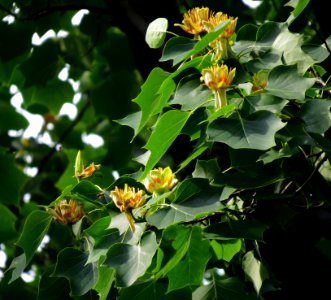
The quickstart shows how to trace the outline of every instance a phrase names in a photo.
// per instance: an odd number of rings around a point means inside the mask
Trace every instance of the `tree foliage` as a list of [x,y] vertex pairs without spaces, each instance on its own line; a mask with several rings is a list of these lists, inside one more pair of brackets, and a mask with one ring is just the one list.
[[[330,38],[313,0],[262,1],[257,8],[248,7],[240,1],[181,1],[154,4],[159,7],[150,15],[152,4],[130,1],[114,4],[108,1],[0,1],[1,24],[0,73],[0,160],[3,171],[0,176],[0,233],[1,253],[7,254],[0,284],[0,298],[31,299],[232,299],[274,299],[319,298],[326,292],[331,278],[330,193],[331,174],[330,109]],[[42,126],[36,136],[27,135],[31,114],[42,119]],[[98,135],[104,142],[98,146],[89,144],[84,137],[90,134]],[[64,105],[69,103],[77,109],[75,117],[60,113]],[[78,25],[72,21],[77,12],[85,9],[85,14]],[[49,31],[53,30],[53,37],[37,42],[31,42]],[[33,273],[33,281],[22,280],[27,272]]]

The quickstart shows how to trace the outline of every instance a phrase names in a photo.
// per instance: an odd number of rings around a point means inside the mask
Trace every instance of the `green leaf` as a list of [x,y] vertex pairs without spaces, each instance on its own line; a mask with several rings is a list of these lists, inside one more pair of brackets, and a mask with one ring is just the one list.
[[314,140],[317,144],[317,146],[321,148],[325,152],[328,157],[329,161],[331,161],[331,144],[330,140],[326,138],[319,134],[314,133],[310,133],[310,135]]
[[248,149],[266,150],[276,145],[274,136],[276,132],[286,125],[277,117],[272,113],[268,111],[259,111],[250,115],[245,119],[238,114],[236,119],[232,118],[220,118],[210,124],[207,129],[208,141],[221,142],[226,144],[235,149],[239,149],[243,148]]
[[44,211],[35,210],[27,218],[22,231],[21,235],[15,244],[23,249],[26,256],[27,264],[31,260],[34,254],[41,242],[48,230],[52,220],[52,218],[50,214]]
[[0,226],[0,244],[9,240],[16,239],[17,233],[15,227],[15,223],[17,219],[16,215],[11,212],[7,207],[0,203],[0,217],[1,221]]
[[151,232],[145,235],[142,239],[138,245],[118,244],[112,246],[107,254],[107,257],[104,263],[107,266],[115,269],[116,271],[117,284],[121,287],[126,287],[131,285],[141,276],[142,276],[150,265],[153,257],[158,247],[156,240],[155,233]]
[[98,273],[97,266],[91,263],[87,263],[88,254],[85,253],[77,249],[71,248],[64,248],[58,255],[56,266],[52,276],[59,277],[64,277],[69,281],[71,290],[70,296],[78,296],[86,294],[96,283],[98,278]]
[[147,44],[148,44],[150,48],[159,48],[163,45],[164,39],[165,39],[168,26],[168,20],[165,18],[157,18],[152,22],[148,25],[145,36],[145,40]]
[[189,244],[187,243],[192,233],[192,228],[183,226],[184,225],[179,225],[175,224],[175,225],[170,226],[163,231],[162,237],[161,244],[159,249],[162,249],[164,253],[164,257],[162,261],[162,265],[160,270],[155,276],[156,279],[164,276],[168,274],[182,259],[187,253]]
[[220,242],[216,241],[217,240],[212,240],[210,244],[212,248],[217,260],[223,260],[227,262],[230,262],[235,255],[241,250],[242,244],[241,240],[239,239],[231,239],[229,240],[224,240]]
[[87,200],[93,203],[95,203],[98,198],[98,195],[104,191],[97,185],[88,180],[83,180],[79,182],[79,183],[75,185],[71,191],[72,195],[75,196],[75,194],[83,196],[85,200]]
[[8,130],[17,130],[26,128],[29,124],[29,123],[26,118],[22,115],[17,113],[14,107],[10,105],[10,104],[3,101],[0,101],[0,116],[1,124],[0,133],[7,133]]
[[95,222],[88,228],[84,231],[89,237],[90,248],[87,263],[93,263],[98,261],[101,256],[106,256],[108,251],[111,246],[120,241],[120,235],[118,230],[113,228],[109,228],[110,223],[112,217],[108,216],[99,219]]
[[305,99],[305,94],[306,90],[312,87],[316,80],[315,78],[304,78],[298,74],[297,65],[288,66],[282,65],[274,68],[270,71],[267,82],[266,91],[273,95],[281,98],[298,100],[303,102]]
[[294,8],[294,9],[291,13],[286,22],[287,22],[289,26],[302,12],[308,4],[309,4],[310,0],[290,0],[289,2],[284,5],[286,6],[290,6]]
[[220,169],[218,165],[217,159],[210,159],[212,160],[205,161],[201,160],[197,160],[195,167],[195,169],[192,174],[193,177],[196,178],[205,178],[209,180],[210,181],[212,181],[217,173],[221,170]]
[[17,167],[15,163],[14,156],[6,153],[4,149],[0,147],[0,162],[1,168],[5,171],[0,173],[0,191],[4,191],[1,196],[1,202],[5,204],[11,204],[18,205],[20,198],[20,193],[27,180],[27,176],[20,171]]
[[265,164],[267,164],[279,159],[286,157],[290,157],[299,151],[296,148],[292,149],[290,147],[286,146],[279,150],[271,149],[260,156],[256,162],[261,161]]
[[124,126],[128,126],[131,127],[136,133],[138,130],[139,126],[142,116],[142,111],[137,111],[137,112],[130,114],[123,118],[124,119],[114,120],[114,121]]
[[239,220],[235,221],[224,222],[220,223],[209,226],[204,230],[205,234],[204,235],[206,238],[223,240],[230,239],[245,239],[252,240],[263,241],[263,236],[264,232],[268,227],[267,225],[257,220]]
[[212,299],[223,300],[251,300],[255,299],[256,300],[261,298],[254,297],[250,297],[247,293],[245,289],[245,285],[236,277],[232,277],[224,279],[219,279],[213,271],[211,283],[201,286],[193,292],[192,300],[208,300]]
[[190,113],[181,111],[173,110],[165,112],[157,122],[153,131],[147,143],[144,148],[150,151],[151,153],[145,167],[144,171],[139,180],[145,178],[148,173],[158,162],[166,152],[171,145],[179,134],[190,116]]
[[305,123],[305,129],[309,132],[314,133],[318,133],[322,134],[330,128],[331,124],[331,112],[330,114],[331,101],[314,99],[308,101],[303,104],[298,115]]
[[176,91],[172,100],[171,99],[171,104],[181,104],[181,109],[185,111],[189,111],[195,109],[200,106],[210,101],[209,98],[212,93],[205,85],[201,84],[200,76],[194,75],[190,75],[181,79],[177,87]]
[[262,69],[270,69],[279,66],[286,66],[297,65],[297,70],[298,74],[302,75],[312,66],[317,62],[312,56],[302,50],[302,45],[304,40],[302,35],[290,32],[287,23],[265,22],[259,29],[257,33],[256,43],[254,49],[256,53],[259,53],[259,58],[249,62],[252,66],[249,68]]
[[70,293],[70,288],[69,283],[65,278],[55,277],[51,277],[51,275],[54,271],[54,265],[53,265],[47,269],[42,275],[39,282],[38,291],[38,295],[37,300],[41,300],[46,299],[51,300],[66,299],[67,295]]
[[198,157],[208,149],[208,147],[206,146],[201,146],[197,148],[180,164],[180,165],[179,169],[175,172],[178,172],[187,166],[192,161]]
[[183,37],[176,37],[169,39],[164,48],[162,56],[159,61],[173,60],[173,65],[175,65],[182,61],[187,59],[192,56],[200,52],[204,49],[224,31],[230,22],[231,21],[227,20],[219,24],[214,31],[209,33],[204,36],[198,41]]
[[161,112],[163,108],[167,103],[170,96],[173,92],[176,86],[172,79],[169,77],[169,73],[165,71],[158,67],[155,67],[150,73],[147,79],[143,85],[142,85],[140,94],[132,101],[135,102],[140,106],[142,115],[141,114],[141,119],[138,127],[135,131],[135,137],[142,130],[147,123],[151,117]]
[[178,204],[176,203],[164,203],[161,208],[151,215],[147,217],[148,223],[160,229],[168,227],[170,225],[182,222],[186,222],[191,221],[202,216],[204,216],[219,210],[223,207],[220,202],[218,193],[212,194],[209,192],[205,191],[195,195],[187,200],[183,201]]
[[115,270],[107,267],[101,264],[98,268],[98,280],[94,288],[98,293],[99,297],[99,300],[106,300],[112,285],[115,281]]
[[186,253],[182,260],[168,273],[169,283],[167,292],[179,289],[187,286],[192,287],[201,285],[206,266],[208,261],[210,257],[209,246],[209,240],[202,240],[202,230],[200,227],[194,226],[189,237],[188,244],[188,248]]
[[57,80],[53,80],[48,82],[45,86],[34,86],[28,89],[24,89],[22,92],[24,99],[24,106],[28,108],[34,104],[41,104],[48,108],[50,112],[57,115],[65,102],[71,103],[74,95],[73,89],[70,83]]
[[35,47],[31,55],[19,68],[23,74],[25,78],[25,82],[24,87],[30,87],[36,85],[44,85],[50,80],[54,78],[63,66],[63,62],[59,61],[59,52],[58,43],[53,40],[49,39],[41,45]]
[[119,300],[125,300],[129,299],[142,300],[150,299],[157,300],[169,300],[178,299],[187,300],[191,300],[191,291],[187,288],[167,293],[167,283],[160,281],[150,281],[137,284],[131,286],[127,288],[121,288]]
[[251,250],[244,255],[242,264],[243,268],[244,271],[248,279],[252,282],[257,293],[258,294],[259,294],[264,280],[268,278],[269,278],[268,272],[267,271],[265,267],[260,260],[256,259],[254,255],[254,251],[252,250]]
[[42,240],[48,231],[49,227],[51,223],[52,219],[51,215],[47,212],[36,210],[31,213],[27,218],[24,225],[23,230],[16,244],[23,249],[24,253],[17,257],[15,257],[8,269],[8,271],[14,268],[10,282],[12,282],[18,278],[29,263],[33,257],[36,251]]
[[263,110],[273,112],[271,113],[279,114],[286,105],[289,102],[285,99],[282,99],[265,93],[257,96],[251,96],[245,97],[242,110],[249,115],[250,114],[254,113],[254,112]]

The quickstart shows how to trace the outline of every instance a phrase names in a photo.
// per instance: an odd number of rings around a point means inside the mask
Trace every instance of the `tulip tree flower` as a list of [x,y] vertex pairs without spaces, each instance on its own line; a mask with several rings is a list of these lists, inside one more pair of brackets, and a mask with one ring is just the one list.
[[84,216],[83,207],[80,203],[75,200],[70,199],[68,203],[68,200],[63,200],[61,201],[52,208],[48,208],[47,211],[52,215],[54,220],[59,223],[62,224],[72,224],[76,223]]
[[135,188],[130,187],[126,184],[125,184],[123,189],[116,187],[115,188],[115,189],[110,192],[110,196],[112,199],[115,205],[126,217],[129,223],[132,232],[135,232],[134,220],[131,211],[132,209],[141,207],[144,204],[145,200],[144,191],[142,190],[137,190],[136,192]]
[[205,32],[205,28],[204,24],[209,18],[209,9],[208,7],[204,7],[200,8],[196,7],[198,8],[193,8],[188,11],[188,12],[184,13],[182,24],[177,23],[173,25],[181,27],[185,32],[195,35],[193,36],[198,39],[200,33]]
[[166,192],[170,191],[178,181],[172,171],[170,167],[163,168],[159,167],[159,168],[151,170],[148,174],[146,178],[144,180],[144,184],[147,190],[148,191],[156,196]]
[[210,45],[215,51],[214,60],[227,59],[234,56],[231,47],[231,39],[235,31],[236,26],[238,18],[230,17],[226,14],[221,13],[223,12],[219,12],[211,15],[207,22],[204,23],[207,32],[211,32],[215,30],[218,25],[225,21],[229,20],[230,22],[223,32],[221,33],[217,39],[210,43]]
[[235,75],[236,68],[230,69],[230,72],[227,65],[222,64],[221,66],[217,65],[207,68],[202,70],[201,80],[203,80],[209,89],[214,93],[215,99],[215,109],[217,110],[227,105],[226,89],[230,87],[232,83],[233,79]]

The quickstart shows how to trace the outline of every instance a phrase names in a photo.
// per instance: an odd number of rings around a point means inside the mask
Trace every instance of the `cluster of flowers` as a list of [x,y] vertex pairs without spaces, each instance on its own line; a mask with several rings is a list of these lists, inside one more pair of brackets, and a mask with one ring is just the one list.
[[219,25],[225,21],[229,21],[229,23],[223,32],[213,41],[209,45],[214,53],[213,57],[214,65],[208,68],[203,69],[201,78],[209,89],[213,92],[215,100],[215,109],[217,110],[227,105],[226,89],[230,87],[235,76],[236,68],[229,69],[227,65],[218,63],[219,61],[227,59],[233,56],[231,48],[233,34],[234,34],[237,22],[237,18],[231,17],[221,12],[216,13],[212,11],[207,7],[198,8],[198,7],[190,10],[184,14],[182,24],[175,24],[175,26],[179,26],[187,33],[194,35],[194,39],[200,39],[202,34],[213,32]]
[[[147,196],[144,190],[140,190],[125,184],[123,189],[116,186],[113,190],[109,192],[111,198],[116,207],[125,215],[133,233],[135,230],[134,223],[134,219],[130,210],[141,207],[145,203]],[[171,190],[175,186],[178,181],[172,171],[170,167],[163,168],[159,167],[150,171],[144,180],[144,185],[147,191],[154,196],[158,196]],[[68,200],[64,199],[58,203],[52,208],[48,208],[48,212],[52,215],[55,221],[62,224],[73,224],[79,221],[84,215],[83,207],[81,203],[73,199]],[[91,176],[94,172],[100,168],[100,165],[96,165],[93,163],[80,172],[75,172],[75,176],[83,179]]]

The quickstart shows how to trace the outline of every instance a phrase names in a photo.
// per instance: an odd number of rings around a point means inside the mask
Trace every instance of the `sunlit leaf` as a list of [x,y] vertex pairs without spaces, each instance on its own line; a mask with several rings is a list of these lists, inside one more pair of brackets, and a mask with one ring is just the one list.
[[290,6],[294,8],[291,14],[287,20],[287,23],[290,25],[302,12],[309,3],[309,0],[292,0],[285,4],[285,6]]
[[176,87],[173,81],[169,76],[169,73],[165,71],[158,67],[157,67],[152,70],[144,84],[142,85],[140,94],[132,101],[136,102],[140,106],[141,110],[141,117],[140,122],[138,127],[135,131],[135,137],[142,130],[150,118],[152,116],[160,112],[167,103],[170,96]]
[[242,241],[239,239],[231,239],[229,240],[224,240],[220,242],[215,240],[212,240],[210,244],[214,252],[216,259],[225,261],[230,262],[235,255],[241,250],[242,245]]
[[98,268],[98,280],[95,285],[94,288],[98,293],[99,297],[99,300],[106,300],[110,291],[111,287],[115,281],[115,270],[107,267],[101,264]]
[[256,291],[259,295],[264,280],[268,278],[269,278],[269,276],[266,268],[262,263],[261,261],[256,258],[255,259],[254,253],[253,251],[249,251],[244,255],[242,265],[243,263],[243,269],[246,275],[253,284]]
[[189,117],[191,113],[180,111],[174,110],[170,110],[161,116],[161,117],[156,124],[154,129],[147,143],[144,148],[151,151],[151,153],[143,173],[139,179],[143,179],[148,173],[158,162],[166,152],[181,131]]

